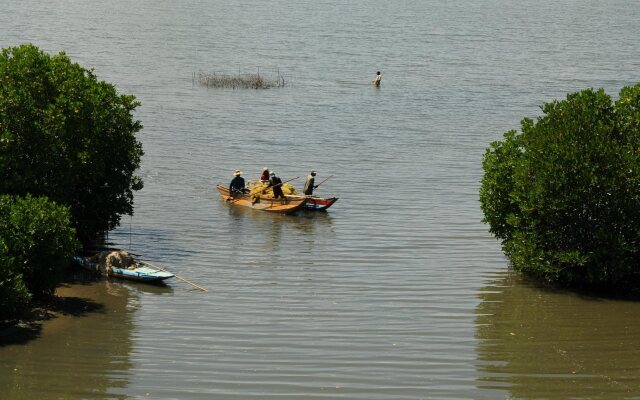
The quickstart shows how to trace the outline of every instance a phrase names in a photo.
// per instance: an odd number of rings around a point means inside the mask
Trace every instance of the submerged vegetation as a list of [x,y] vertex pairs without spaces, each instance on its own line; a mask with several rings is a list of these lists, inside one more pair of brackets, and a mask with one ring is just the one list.
[[259,73],[253,74],[238,74],[234,75],[211,73],[202,73],[194,74],[192,80],[203,86],[214,88],[251,89],[259,89],[280,88],[285,86],[285,78],[277,71],[275,78],[269,78]]
[[481,183],[480,198],[484,219],[493,234],[502,241],[503,250],[516,270],[547,281],[575,288],[639,295],[640,290],[640,85],[621,89],[616,103],[602,90],[586,90],[568,95],[565,100],[548,103],[542,107],[543,115],[535,121],[526,118],[521,121],[521,134],[513,130],[505,133],[503,140],[492,143],[483,160],[484,176]]

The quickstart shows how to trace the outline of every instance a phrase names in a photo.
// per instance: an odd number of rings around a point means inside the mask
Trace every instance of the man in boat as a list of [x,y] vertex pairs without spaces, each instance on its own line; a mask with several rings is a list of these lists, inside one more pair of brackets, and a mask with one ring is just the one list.
[[237,197],[242,196],[246,190],[245,187],[245,180],[241,176],[241,170],[235,170],[234,177],[230,183],[229,188],[229,192],[232,197]]
[[115,250],[108,250],[98,253],[89,259],[90,261],[97,264],[100,272],[105,275],[109,275],[109,273],[113,268],[130,269],[135,268],[135,263],[133,257],[129,255],[129,253],[125,251]]
[[262,173],[259,180],[261,183],[265,183],[269,182],[270,178],[270,173],[268,168],[266,167],[264,167],[262,171]]
[[280,178],[274,173],[276,172],[271,172],[270,175],[269,187],[273,187],[273,191],[274,199],[282,198],[284,201],[285,197],[282,190],[282,182]]
[[307,178],[307,179],[304,186],[304,191],[303,189],[304,194],[309,196],[313,195],[313,190],[318,187],[314,185],[315,181],[316,171],[312,170]]

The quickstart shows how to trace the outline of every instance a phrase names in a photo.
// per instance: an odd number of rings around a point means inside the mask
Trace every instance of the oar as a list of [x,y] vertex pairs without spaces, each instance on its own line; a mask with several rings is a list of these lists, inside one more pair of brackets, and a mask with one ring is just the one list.
[[208,290],[191,282],[184,278],[155,264],[154,264],[148,260],[142,259],[138,260],[143,261],[148,264],[163,271],[171,273],[178,279],[199,289],[205,292],[209,291]]
[[273,186],[270,186],[262,190],[260,194],[265,191],[271,188],[282,185],[285,183],[287,183],[299,178],[300,177],[295,177],[293,178],[288,180],[280,183]]
[[318,184],[314,186],[316,187],[316,188],[325,182],[332,177],[334,176],[332,175],[331,175],[325,179]]

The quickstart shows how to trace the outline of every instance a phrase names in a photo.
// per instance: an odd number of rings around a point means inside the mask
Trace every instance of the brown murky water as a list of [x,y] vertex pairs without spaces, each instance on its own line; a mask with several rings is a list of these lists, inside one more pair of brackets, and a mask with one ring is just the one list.
[[550,399],[583,398],[637,398],[640,392],[640,323],[636,317],[640,309],[640,303],[592,298],[540,288],[522,281],[511,274],[503,274],[481,290],[476,320],[478,345],[477,350],[480,388],[496,388],[507,389],[512,398],[545,398]]
[[1,351],[2,373],[0,377],[0,390],[3,399],[101,398],[108,398],[111,390],[126,387],[128,383],[127,375],[132,366],[130,359],[133,343],[131,335],[133,327],[132,318],[138,306],[136,296],[128,289],[121,285],[102,282],[95,283],[64,285],[58,292],[66,306],[55,310],[55,316],[36,329],[22,331],[14,336],[14,343],[4,344]]

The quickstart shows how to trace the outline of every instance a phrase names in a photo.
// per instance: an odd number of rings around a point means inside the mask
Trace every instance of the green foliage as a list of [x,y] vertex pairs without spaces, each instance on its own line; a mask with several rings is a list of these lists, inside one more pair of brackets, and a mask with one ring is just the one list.
[[4,239],[0,236],[0,321],[11,315],[15,314],[20,307],[25,304],[31,299],[31,295],[27,289],[22,276],[19,272],[18,266],[15,258],[9,254],[9,249]]
[[56,202],[70,206],[73,223],[81,240],[88,241],[118,225],[121,214],[131,214],[133,210],[133,191],[142,189],[142,181],[133,172],[138,168],[143,151],[134,134],[142,128],[140,122],[133,119],[132,113],[139,104],[133,96],[118,94],[114,86],[97,79],[93,72],[73,62],[63,53],[53,56],[44,53],[31,44],[4,49],[0,55],[0,193],[45,196]]
[[28,301],[33,295],[37,298],[52,295],[59,281],[62,273],[69,263],[79,244],[75,236],[75,230],[71,227],[68,208],[54,203],[44,197],[36,198],[29,195],[23,198],[3,194],[0,198],[0,306],[0,314],[13,312],[19,304]]
[[492,143],[483,160],[484,176],[481,183],[480,198],[485,221],[494,235],[502,241],[504,251],[516,270],[569,286],[602,289],[626,288],[630,290],[640,289],[639,257],[640,247],[640,84],[622,89],[619,100],[615,104],[603,90],[586,90],[568,95],[566,99],[545,104],[542,109],[544,115],[536,120],[523,119],[521,135],[513,131],[505,133],[503,140]]

